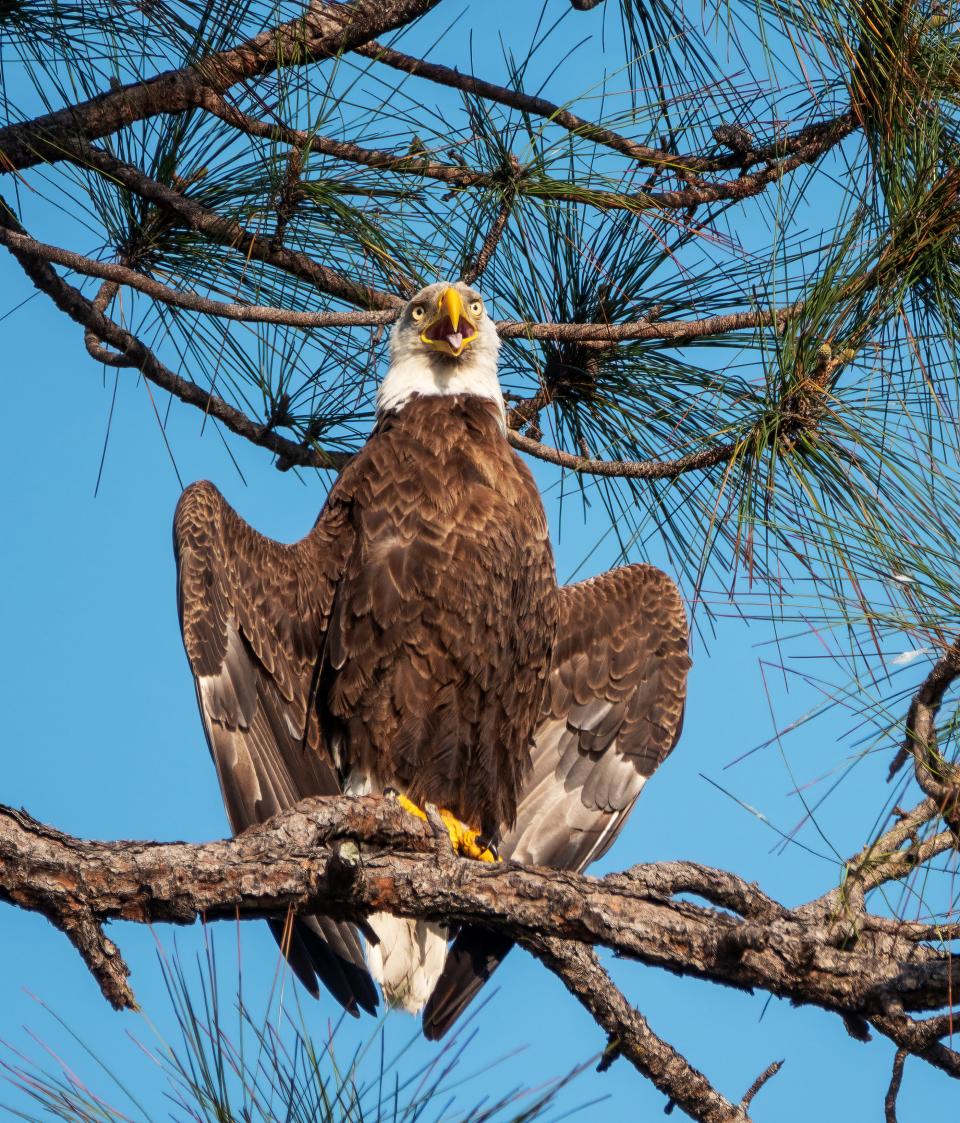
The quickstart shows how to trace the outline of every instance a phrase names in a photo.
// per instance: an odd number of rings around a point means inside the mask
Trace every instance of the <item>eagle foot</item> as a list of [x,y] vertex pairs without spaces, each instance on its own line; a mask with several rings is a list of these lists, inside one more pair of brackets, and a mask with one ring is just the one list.
[[[495,846],[481,837],[481,832],[474,830],[461,821],[451,812],[445,809],[439,809],[439,815],[447,829],[454,851],[464,857],[486,862],[497,862],[501,861]],[[395,789],[386,789],[385,794],[393,795],[404,810],[427,822],[427,815],[421,808]]]

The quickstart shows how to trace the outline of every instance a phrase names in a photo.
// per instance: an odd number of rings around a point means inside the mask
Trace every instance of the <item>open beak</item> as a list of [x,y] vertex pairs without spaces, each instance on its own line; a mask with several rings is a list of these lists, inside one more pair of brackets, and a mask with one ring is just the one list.
[[439,298],[436,314],[424,328],[420,336],[421,341],[439,351],[452,357],[459,357],[463,352],[478,336],[477,326],[467,314],[459,293],[455,288],[451,287],[444,290]]

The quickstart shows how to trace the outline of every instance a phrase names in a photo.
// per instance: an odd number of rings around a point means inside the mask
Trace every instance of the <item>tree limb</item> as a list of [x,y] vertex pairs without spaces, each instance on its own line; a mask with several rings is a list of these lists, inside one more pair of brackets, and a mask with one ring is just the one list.
[[618,1056],[623,1056],[675,1104],[693,1118],[709,1123],[750,1123],[747,1114],[716,1091],[705,1077],[676,1050],[652,1031],[644,1017],[628,1003],[590,948],[544,936],[525,939],[522,945],[554,973],[608,1035],[609,1042],[600,1066],[606,1067]]
[[[0,899],[43,914],[64,928],[81,917],[89,933],[89,920],[188,923],[201,916],[210,919],[283,915],[287,909],[320,911],[338,919],[361,920],[372,911],[489,926],[519,942],[550,938],[608,947],[622,955],[678,973],[746,989],[759,987],[786,998],[869,1021],[901,1047],[960,1077],[960,1055],[938,1042],[942,1026],[913,1019],[907,1012],[942,1009],[951,1005],[952,955],[902,939],[883,925],[865,924],[858,942],[839,944],[829,923],[813,913],[791,911],[732,874],[684,862],[640,866],[598,879],[565,871],[455,860],[437,860],[439,844],[430,825],[408,815],[389,798],[311,799],[234,839],[203,844],[81,841],[37,823],[21,812],[0,808]],[[361,847],[349,878],[344,878],[340,845],[348,841]],[[100,969],[97,976],[110,1001],[123,1005],[129,997],[104,983]],[[123,971],[119,957],[110,957],[115,976]],[[708,904],[695,904],[680,894],[698,896]]]
[[[11,252],[36,286],[50,297],[58,308],[91,333],[92,337],[115,348],[123,361],[116,363],[112,352],[104,352],[104,361],[136,368],[148,379],[186,403],[194,406],[223,423],[230,431],[274,453],[287,466],[301,465],[323,468],[342,468],[350,454],[328,451],[297,443],[281,436],[264,423],[256,422],[227,402],[167,368],[142,341],[105,316],[79,290],[65,282],[45,260],[11,246]],[[0,229],[23,233],[12,211],[4,199],[0,196]]]
[[0,127],[0,172],[8,172],[71,158],[72,146],[78,139],[87,141],[105,137],[129,125],[162,114],[181,113],[201,103],[205,90],[222,93],[245,79],[263,76],[283,66],[310,64],[339,54],[384,33],[405,25],[436,6],[439,0],[358,0],[350,5],[313,0],[302,17],[273,27],[235,47],[211,54],[180,69],[167,71],[145,81],[137,81],[32,120]]
[[[743,168],[743,156],[736,154],[717,157],[678,153],[638,143],[607,127],[588,120],[544,98],[496,84],[447,66],[406,54],[378,42],[368,42],[354,49],[355,53],[417,77],[542,118],[590,141],[618,152],[643,165],[691,173]],[[767,145],[760,146],[751,155],[754,162],[765,162],[797,154],[815,144],[833,145],[828,138],[848,135],[860,125],[852,109],[834,118],[812,122],[791,135],[778,138]]]
[[671,460],[616,461],[595,459],[585,456],[578,456],[545,444],[511,430],[507,437],[514,447],[536,458],[571,471],[599,476],[638,479],[659,479],[674,478],[687,472],[708,469],[733,458],[741,446],[737,441],[711,445],[682,457]]
[[302,253],[275,244],[272,239],[251,232],[235,221],[222,216],[183,194],[154,180],[141,170],[92,145],[76,142],[69,145],[70,157],[74,162],[93,169],[178,218],[187,226],[215,243],[234,249],[248,258],[256,259],[310,282],[320,291],[367,309],[397,309],[404,303],[402,298],[344,275]]
[[[282,437],[267,424],[252,420],[242,411],[167,368],[139,339],[103,315],[81,292],[58,276],[38,251],[39,243],[29,245],[20,240],[26,236],[7,204],[0,197],[0,241],[5,242],[37,287],[46,293],[62,311],[86,328],[91,340],[109,343],[120,354],[94,349],[94,357],[113,365],[136,367],[148,379],[186,403],[195,406],[221,421],[232,432],[274,453],[283,469],[295,466],[334,469],[343,468],[351,454],[320,449]],[[691,471],[709,468],[731,458],[740,446],[735,443],[716,445],[673,460],[607,461],[575,456],[535,441],[511,430],[507,436],[513,446],[544,461],[575,471],[610,477],[645,479],[672,478]],[[123,272],[124,266],[97,265],[96,273],[131,278]],[[606,325],[585,325],[600,334],[611,329]],[[520,325],[532,328],[568,327],[578,325]],[[56,257],[68,261],[67,251],[57,251]],[[632,330],[646,330],[646,324]],[[696,320],[685,326],[695,328]]]
[[[98,261],[58,246],[35,240],[24,232],[0,225],[0,243],[13,250],[57,264],[76,272],[127,286],[168,305],[239,322],[269,323],[310,329],[328,327],[390,325],[398,314],[396,307],[367,311],[306,312],[271,306],[217,301],[188,290],[175,289],[127,266],[113,262]],[[500,338],[615,343],[645,340],[657,340],[681,346],[694,339],[728,334],[765,327],[780,328],[803,311],[803,302],[777,308],[724,314],[699,319],[663,321],[641,320],[619,323],[536,322],[508,320],[497,321]]]

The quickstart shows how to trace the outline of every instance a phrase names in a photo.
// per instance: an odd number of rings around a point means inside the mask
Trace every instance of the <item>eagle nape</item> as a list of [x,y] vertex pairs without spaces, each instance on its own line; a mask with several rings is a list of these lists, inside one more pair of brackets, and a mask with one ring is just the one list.
[[[624,825],[647,778],[669,754],[680,733],[689,663],[685,609],[674,582],[650,565],[625,566],[576,585],[558,587],[544,508],[532,473],[508,443],[504,401],[497,374],[498,332],[479,293],[461,281],[427,286],[404,305],[391,332],[389,366],[377,392],[377,419],[370,437],[337,478],[310,533],[290,546],[270,540],[251,528],[208,481],[187,487],[176,510],[174,532],[181,627],[204,727],[231,827],[237,833],[312,795],[406,793],[406,810],[426,818],[418,803],[437,806],[457,852],[486,862],[497,860],[490,838],[508,860],[579,871],[607,851]],[[376,913],[367,919],[376,938],[365,945],[356,926],[314,914],[270,924],[297,977],[315,995],[321,984],[351,1013],[377,1008],[376,978],[387,1004],[425,1015],[424,1030],[432,1038],[447,1031],[510,948],[509,939],[469,926],[461,928],[448,955],[448,926]]]

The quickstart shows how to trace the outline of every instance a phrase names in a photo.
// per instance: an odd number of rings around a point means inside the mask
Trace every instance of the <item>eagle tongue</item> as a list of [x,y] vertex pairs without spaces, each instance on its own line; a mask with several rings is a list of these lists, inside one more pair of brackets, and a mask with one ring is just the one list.
[[446,336],[446,340],[453,350],[458,350],[463,342],[463,333],[458,331],[459,332],[449,332]]

